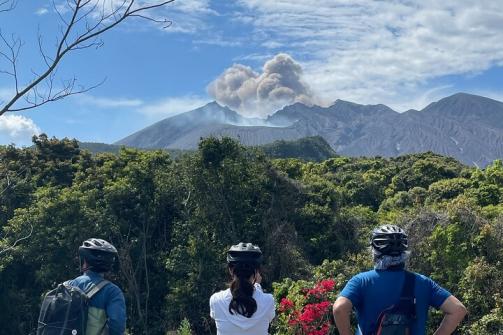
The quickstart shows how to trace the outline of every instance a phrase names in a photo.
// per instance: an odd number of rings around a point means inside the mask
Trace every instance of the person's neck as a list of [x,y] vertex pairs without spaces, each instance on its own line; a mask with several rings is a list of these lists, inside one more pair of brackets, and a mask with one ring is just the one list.
[[90,275],[101,276],[99,277],[104,277],[104,273],[102,273],[96,272],[90,269],[88,269],[84,271],[84,274]]
[[377,271],[401,271],[405,270],[405,264],[403,263],[401,264],[391,265],[385,268],[381,268],[375,267],[374,269]]
[[387,270],[393,271],[397,271],[404,270],[405,268],[405,264],[403,263],[401,264],[393,265],[388,267]]

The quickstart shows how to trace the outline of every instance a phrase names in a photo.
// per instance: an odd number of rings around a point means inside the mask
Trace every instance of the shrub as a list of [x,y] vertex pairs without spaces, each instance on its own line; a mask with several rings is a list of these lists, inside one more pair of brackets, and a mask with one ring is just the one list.
[[277,334],[314,335],[326,335],[335,333],[335,327],[332,321],[331,306],[336,297],[335,284],[335,280],[325,279],[313,284],[305,281],[292,282],[287,280],[285,284],[290,286],[288,294],[280,300],[278,311],[278,318],[276,324],[277,330]]

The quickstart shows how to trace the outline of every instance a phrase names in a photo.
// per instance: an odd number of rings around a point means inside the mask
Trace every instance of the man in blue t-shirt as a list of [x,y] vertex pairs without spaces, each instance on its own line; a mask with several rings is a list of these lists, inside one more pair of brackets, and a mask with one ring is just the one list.
[[[400,299],[405,279],[405,263],[409,255],[406,233],[399,227],[391,225],[384,225],[372,231],[372,248],[374,260],[374,270],[361,273],[350,279],[334,304],[333,311],[336,323],[340,335],[351,335],[350,318],[351,310],[355,310],[358,321],[357,335],[372,335],[376,333],[378,320],[381,313],[388,308],[396,304]],[[451,334],[466,315],[467,310],[459,300],[428,277],[418,274],[414,274],[414,296],[416,300],[415,311],[415,317],[410,325],[411,335],[426,335],[426,324],[429,306],[432,306],[443,311],[445,315],[440,327],[436,330],[435,335],[444,335]]]
[[124,296],[120,288],[111,282],[104,282],[104,274],[112,270],[114,264],[117,260],[118,253],[115,247],[107,241],[95,238],[91,238],[83,242],[82,246],[79,247],[79,255],[82,275],[68,282],[70,286],[75,286],[86,292],[92,287],[102,282],[105,284],[91,299],[89,303],[86,335],[121,335],[125,334],[126,322],[126,309]]

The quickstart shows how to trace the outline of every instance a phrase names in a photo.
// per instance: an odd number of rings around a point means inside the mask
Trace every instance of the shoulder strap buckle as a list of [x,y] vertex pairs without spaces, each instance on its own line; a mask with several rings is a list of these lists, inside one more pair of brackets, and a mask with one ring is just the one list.
[[104,287],[110,283],[108,280],[103,280],[92,286],[91,287],[90,289],[86,290],[85,295],[86,293],[87,298],[90,299],[95,295]]

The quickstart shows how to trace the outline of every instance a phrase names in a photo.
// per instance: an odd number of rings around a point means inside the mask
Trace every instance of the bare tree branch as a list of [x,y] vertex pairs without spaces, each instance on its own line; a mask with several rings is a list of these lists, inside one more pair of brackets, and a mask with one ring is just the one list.
[[8,41],[0,29],[0,41],[7,47],[8,51],[7,53],[0,51],[0,56],[1,56],[10,63],[11,68],[11,72],[3,70],[3,74],[8,74],[13,77],[15,88],[17,94],[19,91],[19,84],[17,67],[17,63],[19,55],[23,42],[19,39],[14,36],[11,37],[11,41]]
[[171,26],[173,22],[167,19],[157,19],[142,15],[138,14],[133,14],[132,17],[137,17],[157,23],[163,24],[163,28],[167,28]]
[[[51,4],[61,23],[61,36],[57,40],[54,55],[49,57],[43,46],[43,36],[39,33],[37,41],[42,60],[46,67],[44,71],[37,75],[27,84],[22,86],[19,79],[18,64],[19,53],[23,44],[20,40],[13,37],[10,42],[0,33],[0,40],[6,48],[7,52],[0,51],[0,57],[5,59],[12,69],[0,69],[0,74],[12,76],[16,90],[14,96],[4,104],[0,106],[0,116],[7,112],[16,112],[35,108],[50,102],[56,101],[72,95],[84,93],[98,86],[102,83],[89,87],[76,86],[76,78],[64,82],[61,89],[55,91],[53,84],[55,77],[51,74],[55,73],[62,59],[70,52],[100,47],[104,44],[100,36],[130,18],[136,18],[160,24],[165,28],[169,27],[172,22],[166,19],[151,17],[151,12],[175,1],[171,0],[160,1],[156,4],[146,5],[138,5],[136,0],[124,0],[119,4],[114,6],[112,2],[110,9],[106,8],[105,3],[97,0],[66,0],[67,13],[59,8],[53,0]],[[13,8],[13,0],[0,0],[0,11],[3,6],[11,4],[8,8]],[[40,90],[39,86],[44,83],[48,89]],[[20,106],[17,105],[22,98],[25,103]]]
[[27,235],[17,239],[12,245],[2,250],[0,250],[0,255],[1,255],[15,248],[18,243],[31,237],[31,236],[33,232],[33,225],[30,224],[30,231]]
[[25,101],[28,105],[24,107],[10,109],[9,112],[17,112],[24,111],[38,107],[39,107],[48,103],[57,101],[73,95],[76,95],[86,93],[102,85],[106,81],[106,77],[100,82],[89,87],[79,86],[76,90],[76,78],[74,78],[70,81],[65,81],[63,88],[54,93],[53,93],[53,87],[51,82],[49,93],[52,95],[45,95],[39,92],[38,89],[33,88],[32,92],[35,93],[33,96],[27,95],[25,97]]
[[[17,183],[15,183],[11,182],[11,178],[9,176],[9,171],[6,171],[4,175],[5,178],[7,182],[6,181],[6,185],[4,189],[0,191],[0,196],[2,196],[7,190],[11,189],[11,190],[15,188],[17,185]],[[26,166],[23,166],[14,176],[14,180],[15,180],[28,170]],[[25,176],[24,180],[26,180],[28,178]]]
[[15,0],[0,0],[0,13],[9,11],[14,9],[17,3]]

